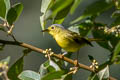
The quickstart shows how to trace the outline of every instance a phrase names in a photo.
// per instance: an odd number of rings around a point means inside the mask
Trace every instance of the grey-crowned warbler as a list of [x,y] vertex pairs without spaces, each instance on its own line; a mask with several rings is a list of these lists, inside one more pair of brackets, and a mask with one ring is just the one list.
[[43,32],[47,32],[51,35],[52,35],[54,39],[55,39],[59,46],[68,52],[76,52],[82,47],[87,44],[91,46],[92,46],[91,41],[95,41],[99,39],[86,38],[82,37],[78,34],[78,33],[70,31],[70,30],[65,29],[62,25],[58,24],[54,24],[50,26],[46,29],[41,31]]

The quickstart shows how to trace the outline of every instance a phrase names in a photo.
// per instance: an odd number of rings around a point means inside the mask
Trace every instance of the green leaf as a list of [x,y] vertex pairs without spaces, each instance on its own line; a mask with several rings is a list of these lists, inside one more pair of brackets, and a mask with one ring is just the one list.
[[104,12],[105,11],[109,9],[113,6],[113,2],[111,1],[103,0],[99,0],[91,4],[87,7],[82,15],[83,16],[78,17],[78,18],[71,22],[71,24],[75,23],[89,16],[93,16],[96,15],[94,16],[98,15],[97,16]]
[[113,12],[112,17],[119,17],[120,15],[120,10],[115,10],[117,11]]
[[6,10],[6,6],[4,0],[0,0],[0,17],[1,19],[5,19]]
[[64,20],[64,19],[68,14],[71,8],[73,3],[70,4],[64,8],[60,11],[58,12],[57,13],[53,21],[53,24],[61,24]]
[[118,7],[116,8],[120,9],[120,0],[118,0]]
[[120,41],[119,41],[114,50],[111,61],[114,62],[115,60],[119,61],[118,60],[120,61],[120,56],[119,58],[120,54]]
[[120,0],[115,0],[117,1],[113,1],[115,2],[115,7],[116,5],[117,9],[120,9]]
[[120,64],[120,52],[118,56],[117,54],[115,61],[114,62],[114,64]]
[[33,71],[29,70],[26,70],[24,71],[18,76],[20,80],[42,80],[40,78],[40,74],[37,73]]
[[75,10],[78,6],[82,0],[74,0],[73,6],[71,8],[70,13],[73,14]]
[[7,12],[10,8],[10,0],[4,0],[4,1],[6,5],[6,10]]
[[[39,71],[41,77],[42,77],[48,73],[48,70],[46,69],[47,67],[43,64],[41,64]],[[55,70],[53,69],[52,67],[53,71]],[[50,71],[52,71],[51,69]]]
[[19,17],[23,9],[23,5],[20,3],[15,4],[13,7],[10,8],[7,14],[7,20],[10,26],[11,25],[19,18]]
[[109,78],[109,66],[108,65],[103,69],[101,70],[97,73],[99,80],[108,80]]
[[116,18],[111,25],[111,26],[115,26],[120,25],[120,16],[118,17],[116,17]]
[[61,80],[72,80],[72,74],[66,74],[64,75],[63,75]]
[[2,26],[0,26],[0,30],[4,31],[4,27]]
[[104,40],[103,42],[97,42],[100,46],[111,51],[112,51],[112,47],[113,48],[110,42],[111,41],[106,40],[108,39],[106,34],[102,31],[101,31],[95,30],[97,31],[93,31],[93,34],[94,38],[99,38],[100,40],[100,38]]
[[52,15],[56,15],[57,13],[65,8],[70,5],[73,1],[74,0],[63,0],[65,1],[61,0],[56,0],[56,3],[50,8],[52,12]]
[[56,71],[61,70],[57,63],[54,62],[56,61],[50,60],[49,63],[49,65],[53,67],[55,70]]
[[54,19],[52,24],[62,24],[62,23],[64,20],[64,18],[56,20],[55,21]]
[[45,63],[40,66],[40,70],[39,70],[41,78],[41,80],[52,80],[56,79],[63,80],[72,80],[72,75],[69,75],[65,73],[69,71],[61,70],[61,69],[57,62],[53,60],[49,60],[51,61],[46,61]]
[[18,76],[23,70],[23,57],[25,56],[23,56],[15,62],[9,69],[7,75],[8,73],[8,77],[12,80],[21,80],[17,78],[19,77]]
[[[64,17],[68,14],[70,8],[68,9],[68,6],[71,6],[73,2],[73,0],[56,0],[55,3],[50,8],[49,11],[47,12],[47,16],[46,19],[52,19],[52,18],[55,18],[56,15],[61,15],[60,17],[59,16],[57,16],[57,18],[61,19]],[[64,14],[64,15],[61,15],[61,14]],[[67,8],[68,10],[66,10]],[[61,14],[60,14],[61,11]],[[65,10],[66,10],[66,11]]]
[[75,25],[71,26],[67,29],[73,32],[75,32],[79,34],[80,34],[79,31],[79,25]]
[[0,0],[0,19],[4,20],[5,18],[6,20],[6,15],[10,7],[10,1],[8,0]]
[[40,23],[43,30],[45,29],[45,25],[46,23],[45,19],[46,13],[48,9],[50,6],[50,4],[51,6],[54,1],[55,0],[42,0],[41,7],[40,12],[41,10],[42,15],[40,17]]
[[23,50],[24,55],[28,55],[32,50],[28,48]]
[[98,76],[97,75],[97,74],[92,72],[88,78],[88,80],[99,80]]
[[6,14],[5,18],[6,20],[8,10],[10,9],[10,0],[4,0],[6,7]]
[[108,64],[106,67],[101,70],[97,73],[93,73],[93,71],[91,74],[88,78],[88,80],[108,80],[109,78],[109,69]]
[[56,71],[54,72],[48,73],[48,74],[41,78],[41,80],[49,80],[60,79],[63,77],[61,76],[65,74],[65,71]]
[[0,62],[5,63],[3,62],[7,62],[7,65],[10,61],[10,56],[7,57],[7,58],[0,60]]
[[3,45],[0,45],[0,51],[4,49],[3,48],[5,47],[5,44],[1,44]]
[[59,66],[55,61],[51,60],[47,61],[41,65],[39,70],[41,77],[42,77],[51,72],[57,71],[61,70]]
[[114,50],[114,56],[118,55],[120,52],[120,41],[119,41]]
[[90,61],[93,62],[93,60],[95,60],[93,56],[89,55],[88,56]]
[[96,38],[104,40],[102,41],[97,42],[98,44],[104,48],[105,48],[111,51],[114,49],[120,39],[120,37],[116,36],[117,35],[116,31],[114,31],[112,30],[116,28],[111,27],[113,28],[108,28],[106,25],[98,23],[95,23],[94,26],[95,26],[93,30],[92,29],[92,33],[95,39]]
[[82,36],[84,37],[88,35],[91,30],[93,26],[93,25],[90,21],[89,23],[87,19],[86,22],[81,23],[76,25],[74,25],[70,27],[69,26],[69,30],[76,32]]

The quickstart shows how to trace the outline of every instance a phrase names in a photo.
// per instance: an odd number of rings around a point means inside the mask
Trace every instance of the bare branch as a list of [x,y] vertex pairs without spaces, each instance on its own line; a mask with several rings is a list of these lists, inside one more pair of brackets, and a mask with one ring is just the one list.
[[[0,43],[10,45],[15,45],[20,46],[31,49],[33,51],[44,54],[45,56],[44,52],[45,50],[38,48],[28,44],[21,42],[14,41],[10,41],[0,40]],[[59,59],[63,59],[61,60],[67,61],[67,62],[75,65],[74,60],[71,59],[66,57],[62,57],[58,54],[52,54],[52,56],[58,58]],[[79,62],[78,66],[83,69],[93,72],[95,71],[88,66],[80,63]],[[116,79],[112,77],[111,76],[109,80],[118,80]]]

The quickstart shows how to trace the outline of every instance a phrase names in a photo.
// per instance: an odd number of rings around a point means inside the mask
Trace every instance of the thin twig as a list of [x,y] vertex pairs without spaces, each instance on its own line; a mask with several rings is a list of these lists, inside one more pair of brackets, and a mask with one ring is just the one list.
[[9,79],[7,75],[7,71],[4,71],[3,74],[5,80],[9,80]]
[[0,26],[3,26],[1,23]]
[[4,24],[0,24],[0,26],[5,27],[9,30],[7,31],[6,31],[9,35],[10,36],[14,39],[13,40],[17,42],[17,41],[13,34],[12,35],[12,31],[14,27],[14,25],[13,25],[10,27],[6,21]]
[[[44,50],[40,48],[35,47],[31,45],[25,43],[19,42],[10,41],[0,40],[0,43],[10,45],[15,45],[20,46],[31,49],[31,50],[39,53],[43,53]],[[75,65],[74,60],[71,59],[66,57],[62,57],[58,54],[54,54],[51,56],[58,58],[59,59],[63,59],[61,60],[67,61],[67,62]],[[90,67],[80,63],[79,62],[78,66],[83,69],[93,72],[94,72],[93,69],[90,68]],[[109,80],[118,80],[112,77],[110,77]]]
[[8,70],[8,66],[6,62],[2,63],[1,61],[0,66],[1,72],[0,73],[2,76],[4,80],[9,80],[9,79],[7,75]]
[[13,39],[13,40],[17,42],[17,41],[13,34],[10,34]]

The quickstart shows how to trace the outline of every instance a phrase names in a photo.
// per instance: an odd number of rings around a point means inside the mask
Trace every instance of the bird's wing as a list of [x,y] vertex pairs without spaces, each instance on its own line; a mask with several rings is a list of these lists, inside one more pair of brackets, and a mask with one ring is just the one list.
[[77,43],[80,44],[84,44],[85,43],[91,45],[89,46],[93,46],[90,41],[85,38],[80,36],[79,34],[71,31],[67,31],[70,33],[66,36],[68,37],[68,36],[72,38],[69,38],[73,40]]

